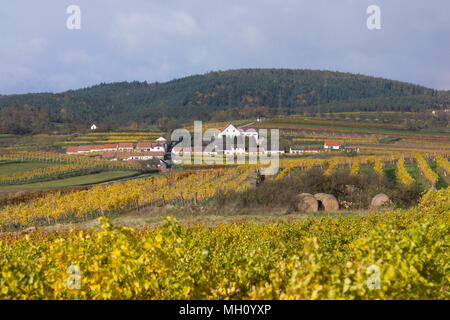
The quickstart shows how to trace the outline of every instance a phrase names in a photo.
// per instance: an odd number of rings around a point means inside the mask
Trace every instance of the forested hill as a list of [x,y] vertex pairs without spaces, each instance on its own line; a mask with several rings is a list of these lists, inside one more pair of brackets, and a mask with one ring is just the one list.
[[163,83],[125,82],[97,85],[89,88],[74,90],[56,94],[44,93],[0,96],[0,132],[11,133],[45,132],[58,129],[71,130],[88,126],[93,121],[104,127],[156,124],[160,121],[180,122],[194,119],[211,120],[224,120],[250,116],[307,111],[322,112],[338,111],[397,110],[411,111],[416,110],[450,108],[450,92],[438,91],[407,83],[347,73],[324,71],[278,69],[241,69],[227,71],[211,72],[204,75],[191,76]]

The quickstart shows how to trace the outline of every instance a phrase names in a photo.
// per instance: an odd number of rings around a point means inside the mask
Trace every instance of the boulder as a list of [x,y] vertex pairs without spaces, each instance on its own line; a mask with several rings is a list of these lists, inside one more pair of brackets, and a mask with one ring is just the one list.
[[319,193],[314,195],[315,199],[319,202],[319,206],[322,210],[327,211],[338,211],[339,209],[339,204],[337,200],[333,195],[329,194],[321,193]]
[[371,207],[376,208],[382,207],[382,206],[390,204],[391,202],[389,198],[386,194],[380,193],[373,197],[371,203]]
[[296,211],[303,212],[317,212],[318,210],[319,205],[317,200],[316,200],[312,194],[306,193],[302,193],[296,196],[296,198],[295,207]]

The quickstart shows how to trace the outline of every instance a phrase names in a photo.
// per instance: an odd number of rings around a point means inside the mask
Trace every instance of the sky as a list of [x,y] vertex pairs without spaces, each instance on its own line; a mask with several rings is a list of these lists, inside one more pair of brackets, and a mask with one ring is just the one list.
[[[132,81],[164,82],[176,78],[213,71],[243,68],[282,68],[342,71],[386,78],[418,84],[437,89],[450,90],[450,0],[250,0],[126,0],[3,0],[0,9],[0,94],[39,92],[57,92],[91,86],[103,82]],[[367,9],[371,4],[380,7],[381,29],[369,30],[367,26]],[[71,15],[66,12],[70,4],[80,7],[80,29],[69,29],[66,24]]]

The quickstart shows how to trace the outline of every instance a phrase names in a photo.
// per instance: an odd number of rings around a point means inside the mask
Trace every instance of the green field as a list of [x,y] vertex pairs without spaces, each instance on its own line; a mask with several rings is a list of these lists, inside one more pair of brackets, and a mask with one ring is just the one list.
[[136,171],[105,171],[99,173],[68,178],[64,179],[49,181],[40,182],[20,185],[0,186],[0,190],[23,189],[32,189],[41,190],[67,187],[85,185],[100,183],[109,181],[119,179],[135,176],[140,172]]
[[3,162],[0,162],[0,176],[8,176],[8,175],[17,173],[31,170],[41,168],[46,168],[54,165],[56,165],[52,163],[40,162],[14,162],[7,161]]

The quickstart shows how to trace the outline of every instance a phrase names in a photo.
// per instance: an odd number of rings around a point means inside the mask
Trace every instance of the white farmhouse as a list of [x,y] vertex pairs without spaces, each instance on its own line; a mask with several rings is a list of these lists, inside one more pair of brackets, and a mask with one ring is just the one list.
[[236,137],[241,135],[240,131],[233,125],[231,123],[229,124],[228,124],[222,129],[218,135],[218,137]]
[[92,124],[90,128],[90,129],[94,131],[95,129],[96,131],[97,127],[95,124]]
[[230,123],[225,126],[220,132],[218,136],[219,138],[222,137],[237,137],[241,136],[248,137],[255,137],[256,140],[258,140],[258,133],[256,129],[252,128],[237,128],[233,125]]
[[342,145],[342,143],[338,141],[325,141],[324,145],[324,149],[331,150],[340,150]]

